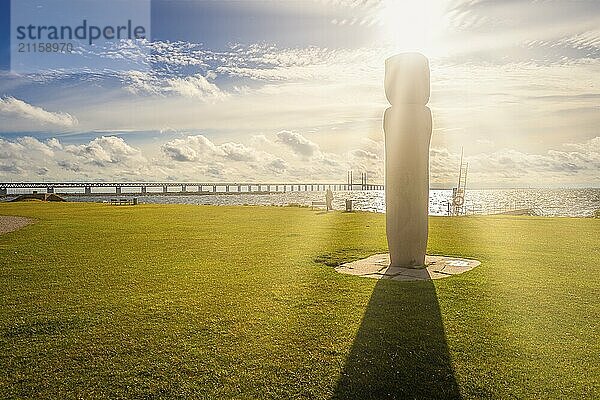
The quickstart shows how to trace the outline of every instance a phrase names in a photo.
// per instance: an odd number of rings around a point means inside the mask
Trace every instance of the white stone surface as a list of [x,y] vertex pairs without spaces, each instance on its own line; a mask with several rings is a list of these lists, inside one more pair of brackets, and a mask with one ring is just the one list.
[[432,130],[432,116],[428,107],[419,105],[392,106],[386,110],[384,117],[385,147],[385,189],[386,211],[386,231],[392,266],[407,266],[423,265],[427,246],[428,230],[429,163],[429,149]]
[[415,268],[395,267],[390,265],[390,256],[387,254],[377,254],[366,258],[341,265],[335,268],[337,272],[346,274],[353,275],[375,279],[388,279],[406,281],[418,281],[444,278],[471,270],[481,264],[478,260],[441,256],[426,256],[425,261],[425,265]]
[[383,125],[385,136],[385,189],[386,211],[386,231],[392,266],[411,267],[424,264],[427,245],[428,229],[429,161],[429,149],[432,132],[432,118],[430,109],[426,106],[430,92],[430,81],[429,64],[426,57],[418,53],[403,53],[386,59],[385,90],[388,100],[392,106],[385,111]]
[[430,94],[430,71],[428,59],[423,55],[419,53],[402,53],[391,57],[385,61],[385,74],[384,83],[386,96],[390,104],[394,106],[408,104],[425,105],[429,102]]

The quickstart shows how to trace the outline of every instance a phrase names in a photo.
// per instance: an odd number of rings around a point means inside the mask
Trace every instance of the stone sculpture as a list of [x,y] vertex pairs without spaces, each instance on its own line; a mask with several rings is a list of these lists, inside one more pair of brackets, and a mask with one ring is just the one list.
[[385,148],[385,189],[386,211],[386,230],[391,266],[416,267],[424,265],[426,252],[428,232],[429,164],[429,148],[432,131],[432,119],[431,112],[427,105],[430,95],[430,78],[429,63],[426,57],[418,53],[402,53],[387,59],[385,63],[385,94],[391,106],[385,112],[384,118]]

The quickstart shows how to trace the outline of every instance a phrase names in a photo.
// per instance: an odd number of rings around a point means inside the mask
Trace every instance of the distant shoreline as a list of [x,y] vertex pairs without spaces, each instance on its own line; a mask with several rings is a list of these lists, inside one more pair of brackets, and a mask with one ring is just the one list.
[[[297,193],[297,191],[292,192],[272,191],[233,192],[220,192],[204,191],[202,192],[169,192],[165,193],[163,192],[131,193],[122,193],[118,194],[114,193],[93,193],[89,194],[81,193],[65,193],[55,192],[55,194],[64,197],[137,197],[160,196],[179,196],[212,195],[263,195],[274,194]],[[17,197],[23,193],[15,194],[0,195],[0,198],[8,198]],[[311,192],[313,193],[326,192],[324,191],[316,191],[317,190]]]

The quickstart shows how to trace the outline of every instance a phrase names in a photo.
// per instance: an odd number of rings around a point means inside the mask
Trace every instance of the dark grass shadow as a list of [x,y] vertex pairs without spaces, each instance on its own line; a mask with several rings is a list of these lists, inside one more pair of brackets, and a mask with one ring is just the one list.
[[454,376],[435,289],[432,281],[404,283],[382,280],[376,284],[340,379],[334,392],[333,399],[461,399],[459,388]]

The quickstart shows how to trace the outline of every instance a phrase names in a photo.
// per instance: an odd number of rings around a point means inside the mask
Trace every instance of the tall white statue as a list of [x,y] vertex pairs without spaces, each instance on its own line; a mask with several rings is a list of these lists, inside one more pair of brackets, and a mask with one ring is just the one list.
[[426,252],[428,232],[429,162],[429,148],[432,131],[432,118],[430,109],[426,106],[430,96],[430,74],[428,59],[420,53],[402,53],[387,59],[385,65],[385,91],[387,99],[392,106],[385,111],[384,120],[385,144],[385,185],[386,207],[386,230],[391,266],[414,267],[424,265]]

